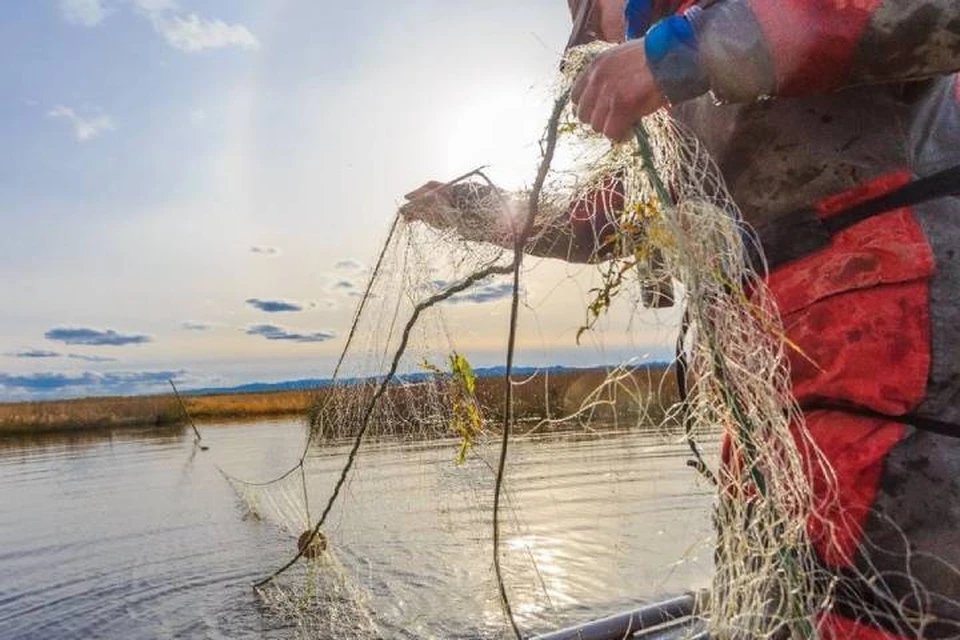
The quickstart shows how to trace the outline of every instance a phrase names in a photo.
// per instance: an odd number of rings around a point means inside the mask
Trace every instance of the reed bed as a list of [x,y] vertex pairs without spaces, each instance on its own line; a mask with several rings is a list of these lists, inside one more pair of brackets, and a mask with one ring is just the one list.
[[[8,403],[0,404],[0,435],[30,433],[46,431],[67,431],[132,426],[178,426],[187,422],[183,409],[173,395],[159,395],[123,397],[100,397],[64,400]],[[316,392],[315,390],[290,390],[255,393],[214,394],[198,396],[184,395],[183,400],[187,410],[194,419],[207,421],[304,414]]]
[[[664,411],[676,401],[673,373],[664,366],[655,365],[632,370],[620,385],[610,387],[594,398],[588,397],[608,375],[607,369],[576,369],[545,373],[517,379],[514,398],[516,416],[522,420],[556,420],[575,414],[586,404],[596,417],[597,412],[612,419],[635,418],[642,403],[650,413]],[[176,426],[188,423],[183,409],[172,394],[122,397],[104,397],[28,402],[0,403],[0,435],[60,431],[70,431],[132,426]],[[332,386],[280,391],[183,395],[183,402],[192,419],[202,421],[307,415],[310,407],[323,402],[332,391]],[[477,379],[477,398],[488,419],[495,419],[503,412],[502,379],[497,376],[484,376]],[[404,431],[401,423],[396,431]]]

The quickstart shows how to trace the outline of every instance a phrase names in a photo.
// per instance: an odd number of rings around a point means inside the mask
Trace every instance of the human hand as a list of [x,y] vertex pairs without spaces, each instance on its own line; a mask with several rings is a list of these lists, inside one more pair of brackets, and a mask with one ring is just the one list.
[[399,210],[400,215],[408,222],[419,220],[424,222],[431,226],[440,228],[446,226],[447,217],[440,214],[451,207],[451,198],[445,183],[437,181],[429,181],[420,187],[404,196],[407,202],[402,205]]
[[598,55],[578,77],[573,86],[571,97],[578,118],[598,132],[616,141],[621,141],[629,137],[632,127],[647,115],[666,105],[666,101],[661,93],[647,64],[644,40],[634,40],[615,47]]

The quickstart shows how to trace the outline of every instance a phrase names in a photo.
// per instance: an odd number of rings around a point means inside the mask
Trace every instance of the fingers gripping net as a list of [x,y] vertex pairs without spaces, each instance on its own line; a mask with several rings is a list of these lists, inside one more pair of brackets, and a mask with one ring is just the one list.
[[[231,480],[252,511],[288,530],[296,556],[260,588],[266,604],[308,636],[372,638],[378,634],[366,593],[387,587],[367,578],[362,560],[341,550],[360,547],[367,532],[352,524],[352,515],[362,511],[363,461],[380,438],[450,438],[450,466],[459,458],[478,472],[462,492],[474,502],[476,527],[489,533],[472,540],[472,552],[501,554],[496,515],[501,483],[493,457],[481,455],[497,430],[507,436],[516,405],[503,405],[508,387],[500,386],[486,398],[457,353],[469,339],[457,322],[460,299],[510,288],[515,304],[523,286],[522,255],[509,250],[519,241],[529,253],[584,258],[584,238],[570,232],[567,212],[573,207],[613,224],[595,227],[588,254],[600,247],[599,281],[584,309],[587,330],[620,299],[638,308],[646,288],[679,281],[678,294],[688,309],[689,394],[684,406],[667,414],[661,429],[675,435],[678,415],[692,439],[721,429],[728,439],[724,461],[712,475],[718,480],[716,574],[704,612],[716,637],[772,637],[785,631],[798,636],[812,633],[811,614],[825,599],[804,527],[815,506],[804,465],[821,465],[815,452],[801,460],[797,444],[814,452],[790,392],[781,322],[762,281],[744,258],[745,229],[714,165],[696,139],[663,113],[647,118],[639,140],[614,146],[575,123],[562,98],[547,130],[545,159],[529,193],[507,194],[477,171],[447,186],[454,196],[434,201],[421,215],[429,224],[396,219],[365,290],[332,384],[319,392],[309,418],[309,438],[299,462],[278,479],[260,484]],[[593,430],[605,390],[628,389],[634,380],[628,366],[615,368],[570,411],[550,413],[530,429],[539,433],[561,423]],[[472,578],[472,591],[464,607],[498,601],[508,611],[511,580],[540,580],[535,564],[507,560],[507,570]],[[601,49],[594,45],[572,50],[566,69],[571,75]],[[422,621],[401,620],[395,628],[430,628]],[[521,532],[522,520],[514,516],[501,525]],[[501,348],[512,352],[513,341],[504,339]]]

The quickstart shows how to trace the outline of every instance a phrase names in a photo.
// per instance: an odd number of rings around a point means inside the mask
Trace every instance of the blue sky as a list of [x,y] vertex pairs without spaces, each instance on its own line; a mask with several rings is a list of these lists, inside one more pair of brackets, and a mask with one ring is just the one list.
[[[492,0],[476,4],[429,0],[353,3],[294,0],[18,0],[0,5],[0,135],[7,153],[0,155],[0,292],[6,308],[0,319],[0,399],[158,390],[171,374],[188,387],[327,375],[342,343],[366,266],[374,257],[402,194],[430,178],[446,179],[487,163],[502,184],[520,186],[532,178],[558,56],[570,26],[565,2],[558,0]],[[540,359],[578,362],[597,357],[578,355],[570,342],[540,348]],[[492,314],[502,291],[491,289],[467,301],[482,315]]]

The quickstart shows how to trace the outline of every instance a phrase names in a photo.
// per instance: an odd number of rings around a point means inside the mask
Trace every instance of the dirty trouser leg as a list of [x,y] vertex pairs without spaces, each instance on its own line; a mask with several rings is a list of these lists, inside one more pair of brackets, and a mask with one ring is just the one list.
[[[960,462],[960,429],[946,435],[906,427],[901,438],[885,457],[873,505],[864,523],[863,550],[856,562],[860,575],[873,575],[868,596],[874,600],[874,610],[892,610],[908,626],[909,635],[925,638],[960,638]],[[960,198],[945,198],[915,207],[915,216],[933,250],[936,268],[929,285],[931,363],[924,397],[914,412],[920,416],[960,425]]]
[[823,579],[831,582],[831,608],[820,615],[819,636],[828,640],[846,638],[960,638],[960,574],[951,565],[960,551],[956,500],[950,489],[960,469],[960,440],[926,432],[895,422],[834,411],[811,411],[806,415],[809,432],[836,475],[829,484],[821,474],[813,474],[814,490],[819,499],[817,516],[808,526],[824,572]]
[[[794,393],[802,406],[847,404],[893,417],[888,420],[842,411],[808,411],[806,416],[810,437],[832,468],[832,473],[811,477],[820,504],[808,527],[824,571],[824,579],[834,586],[834,606],[820,615],[819,633],[825,638],[955,637],[914,614],[931,612],[931,599],[918,584],[920,578],[939,594],[953,577],[936,564],[905,561],[904,549],[921,558],[940,549],[930,541],[940,516],[935,508],[909,514],[903,507],[917,500],[895,501],[905,485],[897,476],[907,471],[911,494],[943,495],[941,506],[959,501],[945,491],[936,491],[955,476],[943,461],[960,459],[960,455],[930,462],[926,475],[917,469],[929,438],[895,419],[922,407],[937,364],[931,357],[931,324],[937,339],[937,318],[931,323],[931,296],[935,301],[939,283],[934,276],[934,251],[913,210],[902,209],[876,217],[839,233],[828,248],[790,263],[770,275],[769,286],[778,300],[788,337],[800,350],[790,355]],[[884,179],[823,204],[819,213],[829,218],[831,205],[837,209],[895,186],[900,178]],[[899,540],[900,552],[889,545]],[[941,605],[938,611],[953,615]]]
[[[960,638],[960,517],[960,439],[904,427],[903,434],[884,459],[872,507],[864,521],[862,539],[847,586],[848,593],[838,593],[838,610],[859,617],[869,617],[876,625],[901,631],[906,637],[929,638]],[[845,599],[854,601],[849,606]]]
[[[864,519],[859,550],[837,597],[837,610],[849,617],[835,616],[831,638],[869,637],[863,627],[851,627],[852,619],[868,620],[872,627],[896,631],[903,637],[930,638],[960,638],[960,451],[960,433],[933,433],[904,425],[902,435],[884,457],[870,509]],[[915,207],[914,215],[932,249],[936,269],[929,282],[930,363],[924,396],[912,413],[947,423],[960,424],[960,219],[960,198],[945,198]]]

